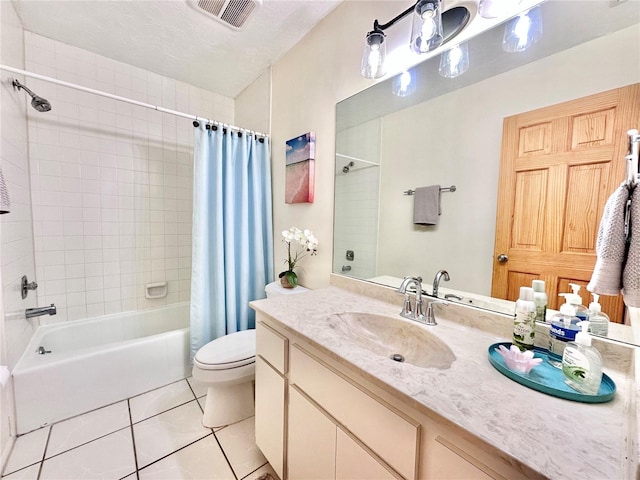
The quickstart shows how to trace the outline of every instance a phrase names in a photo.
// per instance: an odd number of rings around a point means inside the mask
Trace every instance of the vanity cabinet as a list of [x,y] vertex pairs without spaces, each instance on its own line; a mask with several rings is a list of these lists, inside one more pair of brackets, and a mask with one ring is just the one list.
[[258,312],[256,339],[256,443],[282,480],[321,479],[367,480],[384,479],[426,480],[431,479],[506,479],[543,478],[535,472],[525,468],[507,455],[427,409],[419,409],[408,400],[368,380],[339,361],[286,330]]
[[274,470],[281,479],[285,479],[284,462],[286,439],[285,435],[286,419],[286,406],[288,339],[259,321],[256,326],[256,372],[255,395],[255,435],[257,443]]

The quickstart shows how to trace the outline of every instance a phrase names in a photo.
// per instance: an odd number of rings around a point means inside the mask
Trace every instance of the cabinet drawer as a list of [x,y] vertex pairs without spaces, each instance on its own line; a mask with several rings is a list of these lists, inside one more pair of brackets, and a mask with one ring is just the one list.
[[275,331],[268,326],[262,321],[258,321],[256,325],[256,354],[261,356],[283,375],[287,373],[288,353],[288,339]]
[[294,384],[303,391],[407,480],[416,478],[420,428],[418,423],[383,403],[361,387],[349,381],[334,370],[311,356],[295,344],[291,350],[289,384]]

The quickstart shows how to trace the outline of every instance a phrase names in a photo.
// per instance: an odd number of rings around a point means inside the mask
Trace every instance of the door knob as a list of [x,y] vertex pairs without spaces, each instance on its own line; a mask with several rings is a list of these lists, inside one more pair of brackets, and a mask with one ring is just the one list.
[[497,261],[500,263],[506,263],[508,260],[508,256],[505,254],[500,254],[499,256],[498,254]]

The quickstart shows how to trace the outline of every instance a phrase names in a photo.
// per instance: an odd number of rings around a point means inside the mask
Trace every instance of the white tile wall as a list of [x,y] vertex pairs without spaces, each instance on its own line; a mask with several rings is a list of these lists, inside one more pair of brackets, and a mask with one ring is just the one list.
[[[336,156],[334,235],[334,249],[333,272],[364,278],[376,277],[377,261],[377,245],[379,181],[380,168],[371,164],[379,164],[380,158],[381,120],[374,120],[338,133],[336,140],[336,152],[355,159]],[[346,260],[346,250],[354,250],[354,261]],[[355,162],[348,173],[343,173],[342,168],[351,162]],[[342,266],[351,266],[351,271],[342,272]]]
[[[24,310],[35,305],[35,295],[23,301],[20,294],[20,276],[27,274],[31,279],[35,276],[30,198],[28,193],[29,183],[29,170],[25,95],[14,91],[10,81],[15,77],[22,81],[21,77],[0,71],[0,163],[6,182],[12,205],[11,212],[0,216],[0,263],[2,283],[0,330],[0,364],[7,365],[12,368],[28,343],[33,331],[33,325],[25,319]],[[24,66],[24,45],[21,25],[11,2],[0,2],[0,62],[20,67]],[[7,383],[0,391],[0,456],[7,454],[10,446],[10,426],[13,412],[11,383]]]
[[[53,110],[44,114],[29,110],[29,139],[36,269],[40,304],[56,303],[59,315],[43,318],[44,323],[71,320],[189,300],[191,261],[192,163],[193,127],[190,120],[39,81],[29,79],[29,87],[52,102]],[[25,31],[26,69],[56,78],[129,98],[229,123],[234,123],[234,103],[232,99]],[[145,299],[145,283],[168,281],[168,296],[163,299],[151,300]]]

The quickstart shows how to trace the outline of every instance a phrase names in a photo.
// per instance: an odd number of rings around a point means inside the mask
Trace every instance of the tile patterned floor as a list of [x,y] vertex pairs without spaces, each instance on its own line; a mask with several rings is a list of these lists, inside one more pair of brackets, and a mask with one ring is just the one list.
[[159,480],[203,479],[255,480],[267,473],[277,480],[277,476],[255,444],[253,417],[238,423],[214,430],[203,427],[201,423],[206,387],[189,378],[123,401],[52,425],[18,437],[3,473],[2,480],[83,480],[98,479]]

